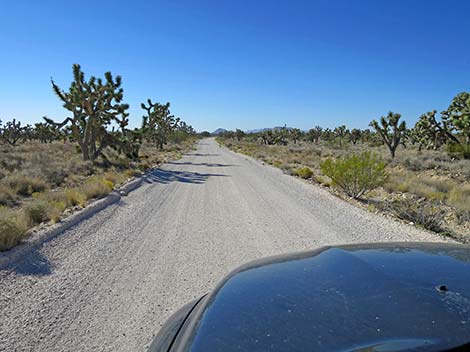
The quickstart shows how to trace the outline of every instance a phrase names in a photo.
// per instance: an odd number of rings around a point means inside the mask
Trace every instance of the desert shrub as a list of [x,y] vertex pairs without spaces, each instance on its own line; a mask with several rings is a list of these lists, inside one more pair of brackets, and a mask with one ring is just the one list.
[[133,169],[128,169],[123,172],[125,173],[123,173],[126,179],[130,178],[138,174],[139,172],[137,170]]
[[67,207],[67,203],[60,201],[49,202],[49,209],[48,216],[54,223],[59,222],[64,211]]
[[121,184],[126,181],[129,177],[134,175],[136,171],[129,169],[127,169],[122,172],[110,171],[107,172],[103,174],[103,179],[110,182],[114,188],[115,185]]
[[50,215],[51,207],[47,202],[40,200],[34,200],[28,204],[23,207],[23,210],[27,223],[32,226],[48,220],[50,219]]
[[422,176],[424,177],[416,177],[411,180],[408,186],[408,192],[412,193],[421,197],[431,200],[438,200],[442,201],[446,198],[447,194],[453,186],[453,183],[447,180],[439,180]]
[[113,171],[109,171],[103,174],[103,179],[109,181],[114,184],[119,184],[122,178],[120,175]]
[[443,232],[442,223],[443,225],[445,213],[443,210],[428,204],[421,203],[408,199],[407,200],[391,202],[387,205],[388,209],[401,219],[412,222],[432,231],[437,232]]
[[447,146],[447,150],[449,154],[453,157],[455,157],[465,159],[470,159],[470,145],[466,144],[456,144],[452,143]]
[[324,161],[321,165],[322,172],[332,180],[332,185],[338,187],[349,196],[355,198],[360,198],[366,192],[383,185],[387,179],[388,175],[385,169],[385,165],[379,157],[369,152],[364,152],[360,154],[355,154],[340,159],[334,160],[330,158]]
[[295,169],[291,172],[295,175],[299,177],[304,179],[308,179],[312,177],[313,173],[313,171],[308,167],[300,167],[302,168]]
[[45,181],[37,177],[33,177],[24,175],[17,174],[13,174],[8,176],[3,180],[2,179],[3,184],[8,186],[15,190],[15,193],[22,196],[30,196],[34,192],[39,192],[43,191],[48,187]]
[[14,192],[8,187],[6,185],[0,184],[0,206],[12,206],[16,204],[17,200],[17,198]]
[[114,185],[111,181],[98,177],[91,177],[85,184],[80,187],[80,191],[86,196],[86,199],[99,198],[103,197],[110,193],[114,187]]
[[6,250],[16,245],[24,236],[27,230],[27,228],[24,222],[19,214],[9,209],[0,207],[0,251]]
[[386,182],[383,187],[387,191],[391,193],[392,192],[407,192],[409,188],[409,180],[413,177],[406,173],[393,173],[391,174],[390,174]]
[[457,187],[452,190],[449,195],[448,201],[450,205],[454,207],[456,210],[455,214],[458,221],[460,223],[470,222],[470,185],[467,185],[463,187]]
[[384,186],[384,189],[390,192],[408,192],[421,197],[431,200],[443,201],[447,198],[450,191],[455,188],[457,184],[450,180],[440,179],[424,176],[417,177],[407,173],[393,173]]
[[70,188],[72,189],[67,189],[65,192],[66,199],[66,203],[71,206],[79,206],[84,207],[86,204],[86,199],[87,201],[86,195],[75,188]]

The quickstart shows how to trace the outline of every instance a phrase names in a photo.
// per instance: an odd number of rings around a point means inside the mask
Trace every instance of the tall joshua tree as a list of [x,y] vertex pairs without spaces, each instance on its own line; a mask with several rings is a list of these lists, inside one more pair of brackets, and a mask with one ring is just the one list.
[[239,142],[245,137],[245,133],[244,131],[240,129],[236,129],[235,133],[235,137],[236,137],[238,142]]
[[342,143],[344,138],[349,134],[349,131],[344,124],[340,126],[335,128],[333,132],[338,138],[340,147],[342,147]]
[[448,127],[449,122],[445,121],[441,122],[436,119],[436,110],[422,114],[415,125],[410,132],[410,136],[414,143],[418,144],[419,151],[423,148],[430,149],[436,149],[448,141],[455,143],[459,143],[459,141],[451,132]]
[[2,128],[0,120],[0,139],[5,142],[12,146],[16,146],[19,141],[23,141],[27,140],[30,133],[31,128],[32,127],[28,125],[22,126],[21,122],[14,119],[10,121],[6,122]]
[[449,127],[458,132],[464,137],[465,144],[470,145],[470,93],[466,92],[462,92],[457,95],[452,101],[448,109],[442,113],[444,123],[448,123]]
[[352,144],[353,143],[355,145],[361,139],[362,135],[362,131],[359,129],[353,128],[350,132],[349,138]]
[[309,141],[313,143],[318,144],[320,139],[322,135],[323,130],[322,127],[318,126],[315,126],[315,127],[309,130],[306,135],[308,140]]
[[62,102],[64,107],[71,112],[72,116],[67,117],[64,121],[57,123],[45,117],[46,122],[53,124],[60,128],[66,125],[69,125],[73,139],[78,142],[84,160],[94,160],[99,157],[107,146],[114,146],[116,141],[112,134],[106,129],[114,122],[118,123],[127,117],[126,111],[130,105],[122,103],[123,97],[123,90],[121,87],[122,80],[120,76],[113,77],[111,72],[106,72],[103,79],[91,76],[87,82],[79,64],[73,64],[73,80],[67,92],[63,90],[52,80],[51,81],[53,90]]
[[374,128],[388,148],[390,152],[393,160],[395,156],[396,150],[402,139],[405,135],[407,130],[405,121],[399,122],[401,115],[390,111],[385,118],[383,115],[380,119],[380,124],[374,119],[369,125]]
[[292,128],[290,131],[290,135],[292,140],[294,144],[296,144],[298,140],[302,137],[302,131],[298,128]]
[[158,103],[152,103],[151,99],[147,99],[148,106],[144,103],[141,104],[141,108],[145,110],[147,114],[143,116],[142,130],[146,138],[157,145],[159,149],[163,149],[163,145],[167,143],[169,135],[178,127],[180,120],[179,118],[175,118],[170,112],[170,103],[162,104]]

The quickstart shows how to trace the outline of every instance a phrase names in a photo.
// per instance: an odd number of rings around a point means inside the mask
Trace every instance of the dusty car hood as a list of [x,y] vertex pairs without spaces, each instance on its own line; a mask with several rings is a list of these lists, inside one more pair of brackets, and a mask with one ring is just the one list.
[[228,276],[207,298],[205,303],[199,307],[183,333],[176,341],[176,350],[187,351],[358,351],[438,350],[470,342],[470,248],[465,246],[437,244],[379,244],[332,247],[324,248],[318,251],[268,259],[248,264]]

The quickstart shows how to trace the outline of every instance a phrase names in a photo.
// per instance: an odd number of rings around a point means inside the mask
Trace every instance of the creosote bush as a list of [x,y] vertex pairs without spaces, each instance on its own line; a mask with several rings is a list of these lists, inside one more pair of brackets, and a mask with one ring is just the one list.
[[295,169],[292,171],[293,175],[295,175],[299,177],[304,179],[308,179],[312,177],[313,173],[313,171],[308,167],[300,167],[302,168]]
[[385,165],[379,157],[369,152],[364,152],[360,154],[355,154],[335,160],[329,158],[320,164],[322,172],[332,180],[332,185],[338,187],[349,196],[356,199],[361,197],[366,192],[372,190],[383,185],[387,179],[388,175],[385,169]]

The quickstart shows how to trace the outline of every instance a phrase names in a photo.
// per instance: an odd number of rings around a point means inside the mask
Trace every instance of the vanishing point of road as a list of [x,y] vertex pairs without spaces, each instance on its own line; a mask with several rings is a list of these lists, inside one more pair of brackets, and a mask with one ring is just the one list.
[[209,291],[224,275],[245,262],[266,256],[312,249],[329,244],[387,241],[444,241],[440,237],[348,204],[324,190],[287,175],[276,169],[218,146],[214,139],[204,139],[198,145],[197,150],[154,171],[143,185],[119,201],[53,239],[0,273],[0,351],[145,351],[165,319],[183,304]]

